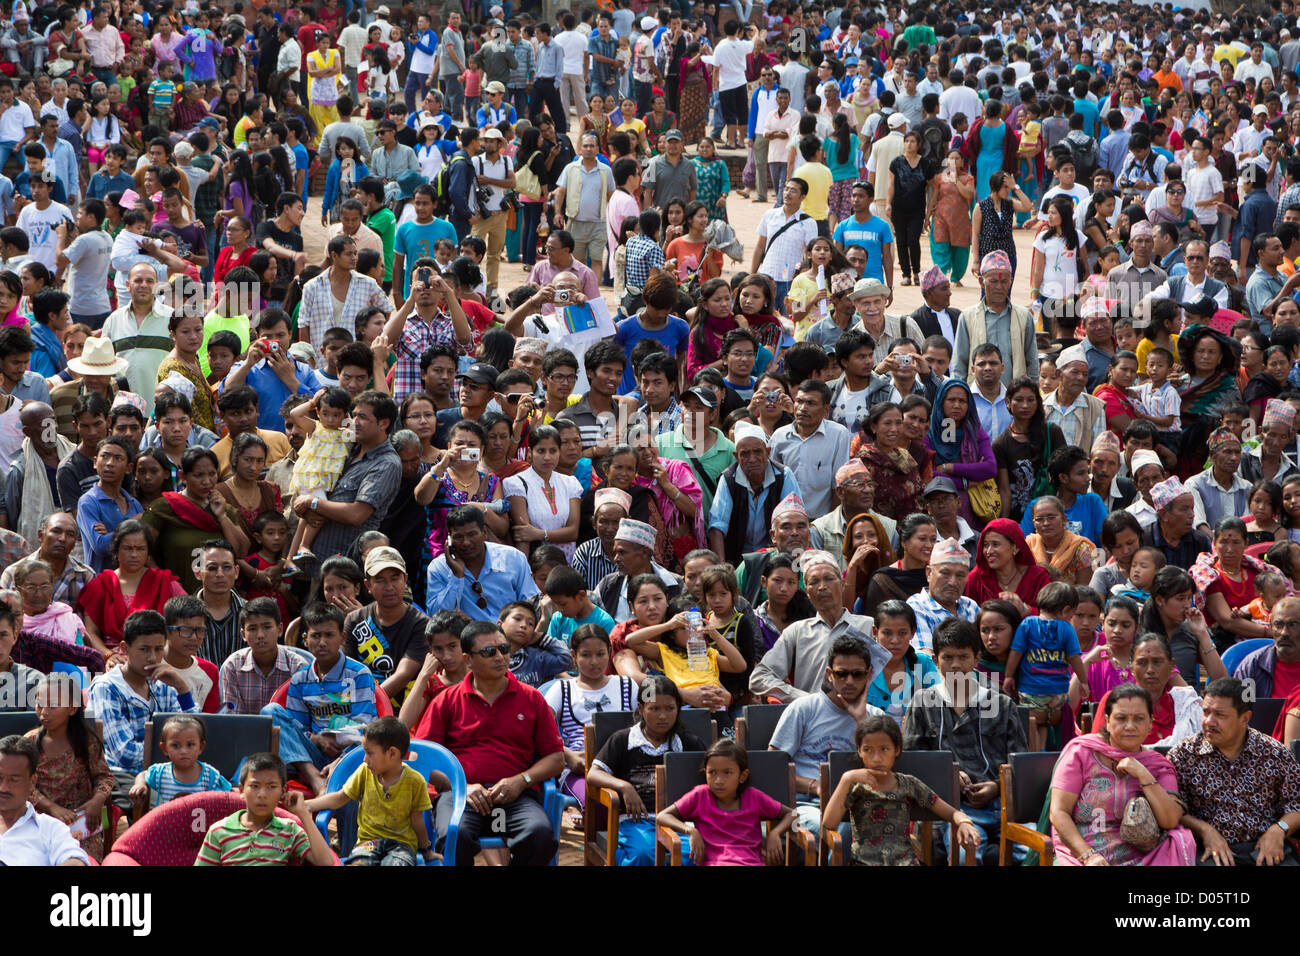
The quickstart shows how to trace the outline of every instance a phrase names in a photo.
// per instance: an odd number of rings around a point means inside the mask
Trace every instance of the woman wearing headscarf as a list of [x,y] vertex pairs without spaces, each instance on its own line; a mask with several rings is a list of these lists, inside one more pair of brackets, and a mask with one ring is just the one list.
[[1188,328],[1178,339],[1179,362],[1190,374],[1190,381],[1180,392],[1183,435],[1182,447],[1177,470],[1181,478],[1203,471],[1205,438],[1218,426],[1227,407],[1242,401],[1236,380],[1239,345],[1230,337],[1208,326],[1196,325]]
[[975,566],[968,575],[964,593],[979,604],[997,598],[1010,601],[1024,615],[1037,613],[1037,596],[1040,590],[1052,581],[1050,573],[1036,564],[1033,554],[1019,526],[1008,519],[998,518],[989,522],[981,533],[975,557]]
[[846,525],[842,546],[842,553],[846,567],[845,576],[845,606],[852,607],[856,598],[866,599],[870,582],[876,571],[891,564],[895,559],[890,543],[889,535],[879,518],[869,512],[856,515]]
[[960,514],[976,528],[983,523],[971,510],[968,487],[970,482],[979,482],[997,478],[997,464],[989,438],[980,424],[969,386],[963,380],[947,379],[940,387],[933,405],[926,445],[934,454],[933,473],[950,476],[958,490]]

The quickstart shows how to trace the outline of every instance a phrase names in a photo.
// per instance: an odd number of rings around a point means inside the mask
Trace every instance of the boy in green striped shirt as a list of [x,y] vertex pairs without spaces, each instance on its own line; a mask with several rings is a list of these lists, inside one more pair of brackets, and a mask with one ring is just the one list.
[[[284,792],[288,774],[283,762],[276,754],[262,753],[248,757],[241,769],[240,789],[247,806],[215,824],[208,831],[195,862],[196,866],[286,865],[293,862],[302,862],[320,866],[333,865],[333,856],[325,839],[316,826],[303,794],[296,791]],[[298,823],[275,816],[275,807],[281,804],[298,818]]]

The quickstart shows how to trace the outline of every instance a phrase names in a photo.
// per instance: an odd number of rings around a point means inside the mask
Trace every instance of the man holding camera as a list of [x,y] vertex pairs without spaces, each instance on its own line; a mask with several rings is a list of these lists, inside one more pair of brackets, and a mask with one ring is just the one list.
[[388,320],[383,333],[398,359],[394,368],[393,397],[399,403],[407,394],[423,389],[420,360],[426,349],[436,344],[451,345],[460,354],[471,355],[475,346],[473,331],[460,303],[438,270],[436,260],[427,256],[415,262],[410,294],[403,305]]
[[516,188],[512,160],[501,152],[505,139],[503,133],[494,126],[489,126],[479,137],[484,149],[472,159],[477,187],[481,190],[486,188],[490,195],[486,202],[479,207],[480,219],[472,225],[472,234],[487,241],[486,265],[487,296],[489,303],[496,294],[501,252],[504,248],[507,228],[507,212],[506,191]]

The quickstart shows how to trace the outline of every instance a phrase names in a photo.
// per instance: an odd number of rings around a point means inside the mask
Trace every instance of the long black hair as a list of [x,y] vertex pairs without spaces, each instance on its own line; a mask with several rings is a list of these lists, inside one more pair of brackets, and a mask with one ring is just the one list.
[[847,115],[843,113],[836,113],[833,119],[833,130],[830,138],[835,140],[837,144],[836,151],[836,165],[843,166],[848,162],[851,146],[851,140],[852,132]]
[[1022,376],[1011,382],[1007,389],[1006,396],[1008,400],[1014,394],[1023,389],[1031,389],[1037,400],[1037,408],[1030,420],[1027,436],[1031,447],[1045,449],[1047,426],[1046,422],[1043,398],[1037,382],[1028,376]]
[[[78,705],[68,718],[67,729],[68,740],[75,758],[88,770],[92,765],[92,746],[96,757],[104,752],[103,741],[86,718],[81,703],[81,690],[70,674],[54,673],[41,678],[38,690],[48,691],[58,705],[64,706],[74,703]],[[42,752],[46,731],[42,726],[36,735],[36,747]]]

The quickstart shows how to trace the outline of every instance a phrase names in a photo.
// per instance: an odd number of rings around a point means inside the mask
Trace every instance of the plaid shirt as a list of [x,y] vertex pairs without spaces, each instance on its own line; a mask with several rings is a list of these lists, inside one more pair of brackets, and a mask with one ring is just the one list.
[[[66,558],[64,574],[54,583],[53,601],[63,602],[75,608],[81,591],[97,572],[71,554]],[[0,576],[0,590],[15,589],[13,565],[26,558],[37,559],[41,557],[39,550],[29,552],[25,551],[17,557],[10,555],[8,545],[11,538],[22,539],[13,532],[0,532],[0,562],[8,565]]]
[[350,328],[358,314],[368,308],[377,307],[387,315],[392,311],[393,304],[373,278],[353,271],[340,319],[335,318],[333,297],[329,269],[303,286],[299,325],[308,330],[311,343],[315,349],[320,350],[324,333],[329,329],[336,326]]
[[1275,229],[1282,223],[1284,215],[1285,209],[1292,204],[1300,205],[1300,183],[1296,183],[1288,187],[1284,190],[1279,198],[1275,215],[1275,219],[1273,228]]
[[268,676],[264,677],[254,662],[251,648],[244,647],[230,655],[221,666],[219,678],[222,712],[241,714],[258,714],[271,699],[277,689],[291,678],[293,674],[304,666],[303,659],[281,645],[277,650],[277,656]]
[[[0,584],[0,588],[12,589],[14,585],[11,567],[28,556],[30,547],[25,538],[16,532],[5,529],[0,529],[0,566],[4,567],[4,575],[0,577],[1,582],[5,576],[11,582],[7,585]],[[18,516],[12,515],[10,520],[17,520]],[[62,600],[56,593],[54,600]]]
[[423,386],[420,374],[420,359],[426,349],[436,344],[448,345],[456,349],[459,354],[468,355],[473,352],[474,342],[462,343],[457,340],[451,316],[440,310],[432,321],[425,321],[417,312],[413,312],[407,319],[403,332],[395,348],[397,361],[394,367],[393,396],[395,401],[400,402],[407,394],[422,390]]
[[535,55],[531,43],[522,38],[518,44],[508,44],[517,62],[516,68],[510,71],[507,86],[511,88],[525,88],[532,80],[532,74],[534,69]]
[[653,438],[670,433],[681,425],[682,409],[677,397],[673,395],[667,408],[662,412],[653,412],[648,405],[641,405],[629,421],[629,441],[635,444],[632,436],[639,438],[643,432]]
[[138,772],[142,769],[144,725],[154,714],[179,712],[198,713],[200,709],[190,692],[180,695],[169,685],[158,682],[149,682],[149,699],[142,698],[125,680],[122,667],[95,679],[90,685],[88,708],[90,714],[101,721],[105,754],[109,767],[115,771]]
[[[929,652],[933,645],[933,633],[939,624],[953,615],[932,597],[927,587],[907,598],[906,603],[914,610],[917,620],[917,625],[914,641],[918,650]],[[978,603],[963,595],[958,597],[958,617],[963,620],[974,621],[979,609]]]
[[657,242],[643,235],[637,234],[628,238],[625,255],[626,263],[625,284],[629,291],[636,289],[635,295],[639,295],[648,278],[650,270],[662,267],[664,261],[664,254]]

